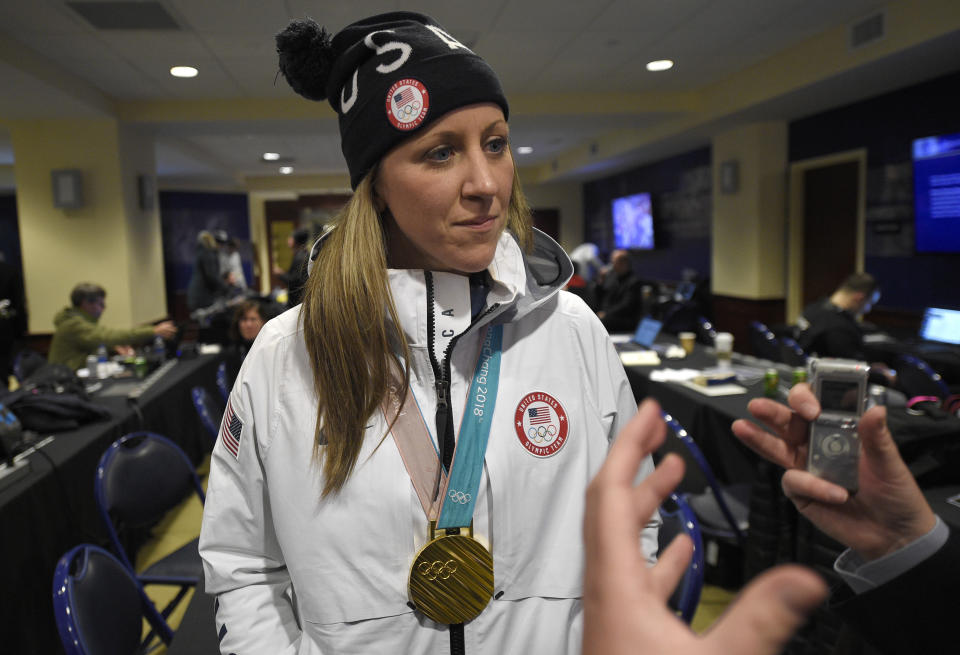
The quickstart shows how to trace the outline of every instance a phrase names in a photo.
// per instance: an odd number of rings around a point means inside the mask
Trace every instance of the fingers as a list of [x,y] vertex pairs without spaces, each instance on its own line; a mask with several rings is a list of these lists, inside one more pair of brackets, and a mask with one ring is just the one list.
[[858,433],[860,437],[864,456],[872,459],[884,468],[903,464],[899,452],[886,423],[886,407],[879,406],[870,409],[862,417],[858,427]]
[[712,646],[712,652],[735,653],[742,655],[771,655],[779,652],[792,635],[805,621],[809,613],[826,598],[827,586],[815,573],[802,567],[789,565],[778,567],[762,574],[751,583],[709,632],[706,639]]
[[661,601],[666,602],[672,594],[685,573],[693,555],[694,545],[692,540],[686,534],[678,534],[664,550],[659,554],[657,563],[649,570],[649,576],[653,591]]
[[785,440],[791,445],[795,446],[806,441],[807,421],[788,407],[782,404],[766,398],[758,398],[750,401],[748,409],[754,417],[780,438]]
[[659,405],[653,399],[648,399],[643,402],[635,415],[620,432],[612,445],[605,461],[595,479],[608,483],[632,484],[643,459],[661,445],[666,435],[666,428],[661,416]]
[[781,484],[785,495],[796,504],[808,501],[814,501],[830,505],[839,505],[845,503],[849,497],[848,491],[844,488],[815,476],[809,472],[797,469],[787,470],[782,479]]
[[820,413],[820,404],[808,383],[798,383],[792,387],[788,396],[788,405],[795,411],[807,422],[812,422]]
[[685,464],[680,456],[673,453],[666,456],[650,475],[645,478],[638,486],[633,489],[635,516],[641,525],[646,522],[663,502],[666,497],[670,495],[683,477]]
[[782,467],[787,468],[791,466],[793,462],[792,450],[784,440],[773,435],[756,425],[744,419],[739,419],[733,423],[732,428],[734,435],[750,448],[766,459]]

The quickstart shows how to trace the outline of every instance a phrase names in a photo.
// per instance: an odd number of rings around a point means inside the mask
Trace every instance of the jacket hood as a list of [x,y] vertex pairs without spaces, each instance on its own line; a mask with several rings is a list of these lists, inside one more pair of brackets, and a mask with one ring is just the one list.
[[58,327],[65,322],[79,317],[85,320],[93,320],[89,316],[76,307],[68,306],[59,311],[55,316],[53,320],[56,327]]
[[[515,299],[500,315],[509,321],[525,315],[546,301],[565,286],[574,273],[572,262],[563,249],[551,237],[533,227],[533,247],[529,253],[523,252],[512,233],[505,231],[501,236],[494,259],[488,270],[495,281],[501,282],[511,289]],[[329,232],[325,231],[311,246],[308,266],[308,276]]]

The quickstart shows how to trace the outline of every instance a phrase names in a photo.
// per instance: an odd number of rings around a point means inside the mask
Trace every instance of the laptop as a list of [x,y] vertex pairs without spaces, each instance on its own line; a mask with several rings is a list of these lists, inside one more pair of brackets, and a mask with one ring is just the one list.
[[654,342],[662,327],[662,322],[645,316],[640,322],[631,340],[633,343],[638,345],[645,349],[654,349]]
[[941,344],[947,344],[960,345],[960,310],[955,310],[929,307],[925,309],[919,334],[920,338],[927,342],[937,342]]

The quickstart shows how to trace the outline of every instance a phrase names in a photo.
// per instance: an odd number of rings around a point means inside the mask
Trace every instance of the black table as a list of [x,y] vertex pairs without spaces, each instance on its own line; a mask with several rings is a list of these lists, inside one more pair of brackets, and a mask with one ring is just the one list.
[[124,397],[110,396],[93,399],[111,411],[111,419],[86,425],[74,431],[57,433],[51,442],[29,456],[31,472],[0,490],[0,568],[0,632],[3,636],[3,652],[37,654],[62,652],[52,612],[52,576],[57,560],[70,548],[82,542],[106,545],[106,536],[97,510],[93,492],[95,471],[101,455],[112,442],[124,434],[135,430],[148,429],[163,434],[181,446],[196,463],[213,447],[192,406],[189,389],[197,384],[215,392],[215,372],[221,357],[213,355],[180,361],[133,403]]

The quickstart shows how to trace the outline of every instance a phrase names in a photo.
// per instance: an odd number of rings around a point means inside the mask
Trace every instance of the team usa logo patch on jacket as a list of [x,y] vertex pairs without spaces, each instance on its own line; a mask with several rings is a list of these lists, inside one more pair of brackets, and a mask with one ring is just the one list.
[[229,401],[226,408],[220,432],[220,440],[231,455],[236,459],[238,459],[240,441],[242,430],[242,422],[232,408],[232,401]]
[[523,397],[516,408],[514,422],[515,431],[523,447],[534,456],[544,458],[556,454],[566,442],[568,431],[568,421],[566,413],[561,404],[551,395],[541,392],[531,392]]
[[391,124],[396,128],[403,131],[408,131],[417,128],[424,120],[429,108],[429,94],[425,86],[416,79],[406,78],[399,80],[390,87],[386,97],[386,113]]

